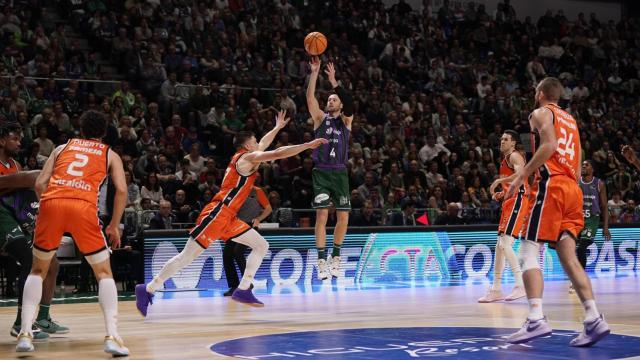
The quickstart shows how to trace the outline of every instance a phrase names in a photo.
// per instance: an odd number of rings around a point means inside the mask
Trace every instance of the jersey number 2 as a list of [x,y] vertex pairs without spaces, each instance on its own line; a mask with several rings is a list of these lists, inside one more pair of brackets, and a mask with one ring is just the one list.
[[88,164],[89,158],[87,155],[83,154],[75,154],[76,161],[74,161],[70,163],[67,169],[67,174],[74,176],[81,177],[85,174],[82,170],[78,170],[84,167]]

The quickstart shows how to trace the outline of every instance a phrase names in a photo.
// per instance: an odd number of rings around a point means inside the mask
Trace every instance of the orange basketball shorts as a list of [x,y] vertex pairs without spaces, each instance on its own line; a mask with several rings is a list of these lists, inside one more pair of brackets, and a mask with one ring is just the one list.
[[249,225],[237,218],[236,212],[219,202],[214,202],[207,205],[200,214],[196,222],[196,226],[190,231],[190,236],[201,246],[206,249],[212,243],[217,240],[227,241],[243,234],[251,229]]
[[70,233],[81,253],[86,256],[97,253],[108,248],[106,238],[103,232],[96,205],[86,201],[75,199],[55,199],[40,201],[39,213],[36,220],[34,245],[36,249],[47,252],[54,251],[59,247],[63,234]]
[[505,234],[516,238],[520,236],[528,209],[529,200],[528,195],[524,194],[524,192],[518,192],[516,197],[506,199],[502,204],[500,221],[498,231],[499,234]]
[[575,180],[567,176],[559,175],[550,177],[543,174],[541,178],[535,186],[530,195],[529,202],[529,209],[527,215],[527,226],[524,238],[528,240],[555,243],[565,231],[576,239],[584,226],[582,192]]

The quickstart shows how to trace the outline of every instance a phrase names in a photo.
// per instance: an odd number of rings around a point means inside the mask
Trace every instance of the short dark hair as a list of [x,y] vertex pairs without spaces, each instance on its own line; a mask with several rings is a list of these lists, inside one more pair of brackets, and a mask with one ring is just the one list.
[[254,136],[254,133],[250,131],[239,131],[235,136],[233,142],[234,148],[238,149],[242,148],[245,144],[247,140]]
[[16,122],[5,122],[0,125],[0,138],[6,138],[11,133],[20,133],[22,132],[22,128],[20,124]]
[[553,77],[546,77],[538,84],[538,89],[544,93],[546,98],[553,101],[558,101],[563,93],[563,87],[561,82],[557,78]]
[[519,142],[519,135],[516,131],[512,130],[507,130],[503,132],[509,135],[512,139],[514,141],[517,143]]
[[94,110],[88,110],[82,114],[80,118],[81,128],[81,132],[84,138],[94,138],[99,139],[103,138],[106,134],[107,130],[107,120],[106,116],[102,113]]

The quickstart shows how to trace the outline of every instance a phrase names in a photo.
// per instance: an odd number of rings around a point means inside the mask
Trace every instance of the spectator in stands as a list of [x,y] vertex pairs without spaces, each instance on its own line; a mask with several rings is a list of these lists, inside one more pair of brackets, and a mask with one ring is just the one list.
[[371,201],[368,200],[364,202],[362,209],[357,213],[355,217],[352,217],[351,225],[356,226],[378,226],[382,225],[382,217],[379,212],[375,211]]
[[172,210],[172,206],[171,202],[164,200],[160,200],[160,205],[159,210],[154,217],[150,220],[149,227],[151,229],[173,229],[174,217]]
[[141,195],[143,198],[147,198],[151,200],[152,206],[158,206],[163,198],[163,190],[159,183],[157,175],[155,172],[152,172],[147,175],[146,180],[144,184],[141,189]]
[[125,178],[127,186],[128,194],[126,207],[133,209],[137,206],[140,201],[141,197],[140,190],[137,184],[133,181],[133,177],[131,171],[125,169]]
[[391,214],[390,219],[390,225],[395,226],[415,226],[419,224],[416,219],[415,204],[411,201],[407,201],[401,206],[402,212],[395,212]]
[[438,217],[435,223],[437,225],[461,225],[466,223],[460,216],[460,208],[458,204],[454,202],[448,204],[446,213],[444,213]]
[[195,219],[192,218],[192,212],[193,208],[187,201],[187,196],[185,190],[177,190],[172,202],[172,210],[175,217],[175,222],[177,223],[184,224],[193,223]]

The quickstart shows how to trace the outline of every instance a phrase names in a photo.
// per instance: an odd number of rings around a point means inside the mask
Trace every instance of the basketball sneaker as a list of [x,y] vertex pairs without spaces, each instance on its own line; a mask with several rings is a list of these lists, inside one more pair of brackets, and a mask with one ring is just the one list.
[[522,298],[526,296],[526,292],[523,286],[517,285],[512,289],[512,291],[505,299],[505,301],[514,301],[518,299]]
[[16,346],[16,352],[34,352],[33,337],[30,333],[20,333],[17,338],[18,342]]
[[[45,340],[49,338],[48,334],[42,331],[37,327],[36,328],[35,323],[32,327],[32,330],[33,340]],[[18,337],[21,331],[21,326],[17,325],[14,325],[10,331],[10,335],[14,337]]]
[[123,342],[121,338],[112,336],[106,336],[104,340],[104,351],[109,354],[110,354],[114,357],[123,357],[129,355],[129,348],[125,347]]
[[517,332],[509,336],[505,341],[512,344],[518,344],[525,343],[540,337],[551,335],[552,330],[548,323],[546,316],[541,319],[535,320],[527,319],[521,329]]
[[264,304],[255,297],[251,289],[244,290],[236,289],[232,296],[232,300],[251,306],[256,307],[264,307]]
[[505,299],[503,295],[501,290],[497,290],[489,289],[486,294],[482,297],[478,299],[479,304],[480,303],[489,303],[494,302],[501,301]]
[[610,334],[610,329],[604,318],[602,314],[599,315],[601,316],[590,322],[584,322],[584,329],[582,333],[571,341],[569,345],[576,347],[589,347],[593,345],[605,337]]
[[341,258],[340,256],[336,256],[331,258],[330,271],[331,276],[338,278],[340,274],[340,266]]
[[325,259],[318,259],[318,264],[317,262],[318,268],[318,279],[320,280],[324,280],[328,279],[330,274],[329,273],[327,262]]
[[140,313],[146,318],[148,307],[152,303],[154,295],[146,291],[146,284],[138,284],[135,289],[136,301],[136,306]]
[[36,320],[35,324],[39,329],[46,333],[53,334],[64,334],[69,333],[70,329],[67,327],[59,324],[55,322],[51,318],[47,319]]

